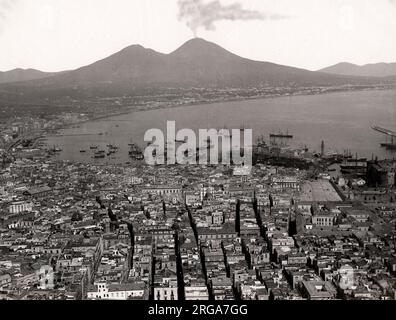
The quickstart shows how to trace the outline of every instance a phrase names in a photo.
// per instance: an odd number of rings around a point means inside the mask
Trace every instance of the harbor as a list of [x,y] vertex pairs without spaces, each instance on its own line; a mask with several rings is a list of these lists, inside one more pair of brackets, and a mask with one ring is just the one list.
[[[396,136],[396,132],[382,127],[376,126],[372,126],[371,128],[375,131],[385,135],[386,139],[386,142],[380,143],[380,146],[386,149],[391,150],[396,150],[396,142],[395,144],[394,139]],[[390,141],[389,143],[388,141],[388,137]]]
[[[395,151],[381,147],[381,143],[389,143],[390,137],[387,142],[383,134],[379,134],[371,128],[375,123],[382,127],[391,129],[394,123],[393,107],[391,103],[392,99],[396,99],[396,90],[380,91],[368,91],[341,93],[333,93],[322,95],[284,97],[252,100],[240,102],[225,102],[188,106],[181,108],[166,108],[135,112],[98,120],[85,122],[77,128],[68,128],[61,130],[59,134],[72,134],[72,136],[63,136],[47,135],[49,146],[58,146],[64,150],[57,156],[61,159],[84,162],[92,161],[89,150],[91,145],[97,145],[102,149],[106,149],[106,144],[115,143],[119,146],[119,152],[115,155],[117,159],[105,159],[112,163],[124,163],[131,160],[128,154],[131,140],[143,150],[148,143],[142,139],[148,129],[157,128],[165,132],[167,122],[162,119],[172,119],[178,124],[179,129],[190,128],[197,133],[199,129],[208,128],[223,129],[226,122],[228,130],[239,129],[244,126],[253,130],[253,142],[262,135],[266,141],[271,140],[270,134],[276,134],[280,131],[293,135],[293,139],[287,138],[279,140],[293,148],[302,148],[306,146],[320,155],[321,141],[324,140],[334,153],[342,154],[344,150],[349,149],[354,156],[356,152],[361,157],[371,158],[372,154],[381,158],[392,158]],[[376,117],[374,122],[371,109],[361,107],[363,103],[376,106]],[[316,114],[326,114],[326,119]],[[80,134],[91,133],[92,135],[80,136]],[[98,132],[109,133],[100,136]],[[79,152],[86,149],[86,153]]]

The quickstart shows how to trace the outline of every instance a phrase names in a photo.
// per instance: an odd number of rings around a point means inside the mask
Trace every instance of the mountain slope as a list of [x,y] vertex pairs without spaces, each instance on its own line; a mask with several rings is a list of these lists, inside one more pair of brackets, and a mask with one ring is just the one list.
[[396,63],[383,63],[369,64],[361,66],[349,63],[344,62],[320,70],[318,71],[333,74],[352,76],[375,77],[387,77],[396,76]]
[[54,80],[60,81],[81,83],[82,82],[89,82],[93,83],[125,81],[132,79],[148,79],[153,76],[159,70],[164,62],[165,55],[150,49],[146,49],[139,45],[132,45],[109,57],[82,68],[76,70],[68,74],[66,74]]
[[0,84],[3,83],[7,83],[24,81],[40,79],[52,76],[56,74],[57,73],[48,73],[33,69],[15,69],[8,71],[4,72],[0,72]]
[[377,83],[383,80],[329,74],[321,72],[316,72],[264,62],[249,60],[238,56],[213,43],[200,39],[192,39],[170,54],[164,54],[136,45],[128,47],[102,60],[70,72],[55,75],[44,79],[0,85],[0,99],[7,101],[26,101],[43,100],[48,101],[65,97],[74,99],[85,98],[110,97],[141,94],[151,93],[160,89],[162,93],[170,88],[189,88],[193,87],[208,88],[218,88],[235,87],[239,88],[258,87],[275,87],[334,86],[350,84],[364,84]]
[[131,46],[109,57],[79,69],[57,78],[48,79],[49,84],[53,81],[65,85],[111,83],[120,83],[128,81],[132,86],[165,85],[192,86],[196,85],[205,86],[222,86],[281,85],[291,84],[298,85],[330,85],[347,83],[351,80],[341,76],[335,76],[264,62],[254,61],[237,56],[215,44],[201,39],[192,39],[170,54],[163,54],[138,46]]

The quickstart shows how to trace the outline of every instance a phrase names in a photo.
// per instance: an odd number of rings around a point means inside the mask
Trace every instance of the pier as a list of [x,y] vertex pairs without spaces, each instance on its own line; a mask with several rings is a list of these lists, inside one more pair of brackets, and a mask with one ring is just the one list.
[[396,143],[394,143],[394,137],[396,137],[396,132],[388,129],[377,126],[372,126],[371,128],[376,131],[380,133],[384,134],[391,137],[391,141],[390,143],[386,142],[387,143],[381,143],[380,145],[385,148],[389,150],[396,150]]
[[371,128],[376,131],[384,134],[387,135],[394,137],[396,137],[396,132],[391,130],[387,129],[377,126],[372,126]]
[[57,134],[52,136],[55,137],[64,137],[81,136],[94,136],[103,135],[103,133],[77,133],[75,134]]

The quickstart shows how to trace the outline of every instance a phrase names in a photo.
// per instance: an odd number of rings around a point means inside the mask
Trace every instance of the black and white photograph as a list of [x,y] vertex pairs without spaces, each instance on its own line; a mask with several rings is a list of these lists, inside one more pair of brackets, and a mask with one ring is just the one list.
[[264,307],[276,300],[291,301],[329,300],[350,303],[360,300],[396,300],[396,0],[0,0],[0,301],[34,301],[123,301],[130,307],[144,303],[144,315],[180,318],[188,314],[211,317],[218,315],[237,315],[246,318],[253,300]]

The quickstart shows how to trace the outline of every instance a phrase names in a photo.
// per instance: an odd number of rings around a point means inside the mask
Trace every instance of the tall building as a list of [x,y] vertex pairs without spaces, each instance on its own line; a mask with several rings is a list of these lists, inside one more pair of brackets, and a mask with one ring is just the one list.
[[379,161],[375,160],[373,161],[367,161],[367,174],[366,172],[367,185],[370,187],[392,187],[396,185],[395,177],[396,165],[396,160],[383,160]]
[[23,201],[18,201],[20,202],[15,202],[10,204],[9,207],[9,213],[12,214],[17,214],[23,212],[31,212],[33,208],[33,207],[32,203]]

